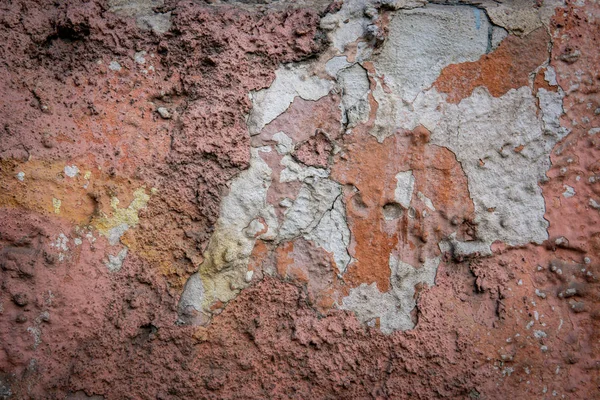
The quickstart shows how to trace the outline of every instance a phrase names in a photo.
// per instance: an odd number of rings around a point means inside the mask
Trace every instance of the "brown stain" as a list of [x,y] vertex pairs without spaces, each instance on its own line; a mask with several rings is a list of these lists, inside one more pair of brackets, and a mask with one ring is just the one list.
[[511,89],[529,85],[528,75],[548,58],[548,45],[550,38],[544,28],[540,28],[521,38],[514,36],[508,36],[499,46],[496,50],[489,54],[483,56],[477,61],[450,65],[444,68],[434,85],[438,91],[448,94],[447,101],[451,103],[457,103],[469,96],[476,87],[485,86],[494,97],[500,97]]

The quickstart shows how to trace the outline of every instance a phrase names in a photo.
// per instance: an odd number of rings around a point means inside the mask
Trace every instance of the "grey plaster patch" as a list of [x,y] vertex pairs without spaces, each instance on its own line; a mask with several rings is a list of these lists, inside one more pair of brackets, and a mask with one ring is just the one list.
[[533,3],[522,1],[510,1],[505,4],[497,3],[485,2],[484,6],[489,16],[493,23],[506,29],[512,33],[520,36],[524,36],[536,29],[543,26],[542,20],[539,9],[533,6]]
[[292,205],[286,212],[282,223],[281,224],[278,236],[280,240],[289,240],[299,236],[308,234],[319,225],[325,214],[332,210],[334,203],[341,194],[341,186],[332,180],[320,178],[306,179],[299,191],[297,196]]
[[415,327],[411,317],[411,312],[416,307],[415,294],[415,286],[419,283],[425,283],[430,286],[434,285],[438,266],[441,258],[427,259],[420,268],[415,268],[409,264],[403,262],[390,255],[389,261],[391,272],[391,289],[385,293],[380,292],[375,283],[368,285],[363,283],[359,287],[351,289],[349,295],[343,299],[340,308],[353,311],[359,320],[364,324],[379,317],[381,331],[385,334],[390,334],[398,330],[408,330]]
[[405,209],[409,208],[413,193],[415,181],[415,179],[412,173],[412,169],[408,171],[400,172],[395,176],[396,180],[396,186],[394,194],[394,198],[396,202],[402,205]]
[[367,122],[370,114],[370,106],[368,97],[370,86],[367,71],[357,63],[352,66],[341,70],[337,75],[339,84],[342,89],[342,122],[349,128],[355,127],[357,124]]
[[488,52],[495,50],[500,44],[508,35],[508,31],[505,29],[501,27],[497,26],[493,25],[495,26],[492,26],[490,47],[488,50]]
[[136,18],[136,24],[140,29],[151,30],[158,34],[166,33],[171,27],[171,13],[158,13],[153,10],[164,5],[164,0],[108,0],[109,11],[122,16],[131,17]]
[[180,319],[180,323],[184,323],[194,325],[202,325],[209,320],[209,316],[205,314],[202,307],[204,298],[204,289],[201,278],[199,273],[194,273],[188,280],[180,297],[178,305]]
[[419,92],[431,86],[442,70],[447,65],[469,61],[475,61],[488,50],[490,24],[486,15],[477,8],[466,6],[439,6],[431,5],[424,8],[400,11],[394,14],[389,24],[389,34],[381,52],[374,62],[378,75],[385,77],[385,84],[403,101],[412,102]]
[[557,77],[556,78],[556,73],[553,67],[549,66],[547,66],[544,72],[544,79],[552,86],[558,86]]
[[342,200],[342,196],[338,196],[330,210],[326,211],[317,226],[304,237],[327,251],[333,254],[336,265],[340,273],[343,274],[351,260],[351,258],[348,252],[348,247],[350,243],[350,231],[346,219],[345,207]]
[[347,56],[338,56],[330,59],[325,65],[325,70],[330,77],[336,78],[339,71],[352,65],[351,63],[347,61]]
[[261,90],[255,92],[251,92],[251,98],[253,106],[248,119],[248,127],[251,135],[257,135],[262,129],[262,128],[286,111],[297,95],[305,100],[310,100],[315,101],[327,95],[333,87],[333,83],[329,80],[321,79],[310,73],[308,64],[289,64],[279,68],[275,73],[275,79],[269,88]]
[[285,167],[280,174],[280,182],[304,181],[308,178],[325,178],[329,176],[329,171],[324,169],[312,167],[313,166],[307,167],[297,162],[289,155],[285,155],[281,160],[280,164]]
[[[430,142],[448,148],[455,153],[468,178],[469,190],[475,206],[478,236],[482,241],[490,244],[497,239],[514,246],[531,242],[540,243],[547,239],[547,222],[544,218],[545,204],[537,182],[543,178],[550,165],[549,153],[557,139],[544,133],[537,115],[536,101],[528,87],[516,89],[499,98],[494,98],[483,88],[476,88],[472,96],[455,105],[447,105],[444,116],[433,129]],[[519,146],[525,146],[519,153],[513,150]]]
[[[204,255],[204,260],[199,269],[203,290],[203,297],[200,301],[203,314],[211,315],[210,306],[217,300],[225,303],[236,297],[240,290],[248,286],[246,278],[248,260],[254,247],[256,237],[247,235],[247,228],[258,218],[262,218],[266,224],[267,232],[259,237],[274,238],[277,230],[277,220],[273,206],[266,203],[266,196],[271,180],[271,170],[258,154],[266,148],[251,148],[250,167],[244,171],[231,182],[229,194],[222,200],[220,214]],[[183,291],[182,298],[187,299],[194,297],[193,293],[186,293],[187,289],[197,293],[197,285],[192,284]]]
[[555,136],[559,139],[561,139],[569,133],[569,130],[560,126],[560,117],[564,112],[562,103],[564,96],[564,92],[559,88],[557,92],[547,90],[543,88],[539,88],[538,91],[537,96],[539,100],[539,106],[542,113],[542,120],[545,133],[551,135]]
[[167,32],[171,27],[171,12],[165,13],[156,13],[137,17],[136,23],[141,29],[150,30],[158,34],[162,34]]
[[125,247],[115,256],[108,254],[107,256],[107,260],[104,262],[106,266],[110,272],[118,272],[121,268],[126,257],[128,252],[128,248]]
[[289,154],[293,150],[294,146],[293,140],[287,135],[283,132],[278,132],[273,135],[272,139],[277,142],[276,149],[278,154],[282,155]]

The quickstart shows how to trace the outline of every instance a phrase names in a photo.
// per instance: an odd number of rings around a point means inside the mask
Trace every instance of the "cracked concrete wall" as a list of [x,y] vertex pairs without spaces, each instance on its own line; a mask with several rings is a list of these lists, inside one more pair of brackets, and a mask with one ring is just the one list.
[[0,150],[0,267],[0,398],[489,398],[594,398],[598,395],[600,234],[597,227],[600,197],[599,5],[592,0],[560,1],[302,0],[185,2],[176,0],[67,2],[63,4],[20,0],[0,6],[2,123]]

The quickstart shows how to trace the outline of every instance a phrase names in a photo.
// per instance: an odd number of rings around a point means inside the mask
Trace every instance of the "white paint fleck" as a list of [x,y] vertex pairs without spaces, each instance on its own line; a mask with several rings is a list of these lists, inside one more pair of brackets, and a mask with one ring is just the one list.
[[35,326],[36,327],[28,327],[27,330],[32,336],[34,340],[34,349],[38,347],[41,342],[41,331],[39,327]]
[[134,61],[138,64],[142,65],[145,64],[145,57],[147,53],[146,51],[139,51],[141,52],[136,52],[134,55]]
[[73,165],[69,166],[70,165],[66,165],[64,168],[64,171],[65,175],[71,178],[74,178],[79,172],[79,170],[77,166]]
[[528,330],[536,323],[532,320],[529,322],[528,322],[525,328],[527,330]]
[[543,331],[539,330],[535,330],[533,334],[534,334],[534,337],[539,339],[548,337],[547,336],[547,334]]
[[116,256],[108,254],[107,257],[108,259],[104,262],[106,266],[110,272],[118,272],[121,268],[126,257],[128,252],[128,250],[125,246]]
[[25,173],[21,171],[16,174],[16,178],[20,181],[24,181],[25,175]]
[[120,71],[122,68],[120,64],[116,61],[111,61],[108,67],[110,70],[115,71]]
[[567,185],[563,185],[563,186],[565,190],[563,193],[563,195],[565,198],[569,198],[574,196],[576,193],[573,187]]
[[161,118],[166,119],[170,119],[171,117],[171,115],[169,111],[166,107],[158,107],[157,111],[161,117]]

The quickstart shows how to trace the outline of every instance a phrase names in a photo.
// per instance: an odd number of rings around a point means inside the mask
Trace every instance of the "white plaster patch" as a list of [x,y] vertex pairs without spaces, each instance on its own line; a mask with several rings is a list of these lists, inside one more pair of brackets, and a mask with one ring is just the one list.
[[342,90],[342,123],[347,125],[348,129],[354,127],[360,123],[364,123],[368,120],[370,112],[370,106],[368,97],[370,85],[367,72],[362,66],[356,64],[351,67],[343,69],[338,73],[338,82]]
[[341,194],[341,186],[332,180],[320,178],[316,178],[305,181],[299,191],[297,196],[292,205],[286,212],[279,231],[279,240],[288,240],[303,235],[309,234],[319,224],[326,213],[331,210],[334,203]]
[[548,84],[552,86],[558,86],[557,77],[556,78],[556,73],[553,67],[549,66],[548,66],[544,72],[544,77]]
[[285,155],[279,163],[285,167],[280,174],[280,182],[304,181],[308,178],[325,178],[329,176],[329,171],[325,169],[317,168],[311,166],[307,167],[297,162],[289,155]]
[[428,208],[432,211],[436,211],[432,201],[422,193],[418,191],[417,196],[421,202],[423,202],[427,208]]
[[293,150],[294,146],[293,140],[287,135],[283,132],[278,132],[273,135],[272,139],[277,142],[276,149],[278,154],[282,155],[289,154]]
[[415,285],[421,282],[430,286],[434,285],[438,266],[441,258],[427,259],[423,265],[418,269],[390,255],[391,282],[391,289],[385,293],[380,292],[375,283],[368,285],[363,283],[359,287],[351,289],[349,295],[342,300],[342,304],[340,308],[353,311],[362,324],[379,317],[381,331],[386,334],[390,334],[398,330],[407,330],[415,327],[410,314],[416,305],[415,296]]
[[[453,151],[468,177],[469,191],[475,206],[479,240],[489,245],[497,239],[514,246],[531,242],[540,243],[547,239],[547,222],[544,218],[545,204],[537,181],[543,179],[550,165],[549,154],[555,143],[568,133],[557,122],[563,108],[556,106],[559,96],[541,96],[542,118],[538,118],[536,100],[528,87],[512,90],[498,98],[491,96],[485,88],[478,87],[474,90],[472,95],[457,104],[446,103],[443,97],[434,88],[419,95],[410,108],[394,102],[391,106],[396,110],[395,117],[387,119],[393,121],[392,127],[413,130],[419,123],[431,131],[431,143],[448,148]],[[524,146],[520,152],[513,151],[517,146]]]
[[261,219],[266,224],[267,232],[258,237],[271,240],[275,238],[278,226],[273,206],[266,203],[266,196],[271,180],[271,170],[259,155],[259,149],[252,148],[250,166],[231,182],[229,194],[222,200],[220,214],[205,253],[199,273],[195,274],[188,280],[179,304],[180,316],[192,309],[200,313],[199,323],[206,323],[211,312],[209,307],[217,300],[225,303],[234,298],[240,290],[248,286],[246,278],[248,260],[254,247],[256,238],[246,234],[247,229],[255,219]]
[[275,73],[276,75],[275,79],[269,88],[250,93],[253,106],[248,119],[248,127],[251,135],[256,135],[269,123],[286,111],[297,95],[305,100],[310,100],[315,101],[327,95],[333,87],[333,82],[319,78],[311,74],[309,70],[309,65],[304,64],[300,65],[289,64],[279,68]]
[[325,70],[331,78],[336,78],[339,71],[343,69],[351,66],[352,64],[348,62],[346,56],[338,56],[330,59],[325,65]]
[[395,12],[389,24],[389,34],[381,52],[374,62],[378,75],[385,76],[385,83],[403,101],[412,102],[420,91],[430,87],[445,66],[468,61],[475,61],[488,50],[490,24],[485,14],[473,7],[465,6],[434,6],[430,5],[424,8]]
[[338,196],[331,209],[325,212],[317,226],[304,237],[327,251],[333,254],[336,265],[340,273],[344,273],[351,259],[347,249],[350,243],[350,232],[346,220],[345,208],[341,196]]
[[400,204],[407,209],[410,205],[414,189],[415,179],[412,173],[412,169],[408,171],[400,172],[395,176],[397,182],[394,194],[394,198],[396,202]]
[[321,19],[320,26],[323,30],[328,31],[328,36],[333,48],[340,52],[344,52],[347,45],[354,42],[364,34],[366,26],[370,23],[369,19],[365,17],[365,9],[368,5],[368,1],[362,0],[349,0],[344,2],[341,9],[336,13],[327,15]]
[[120,239],[125,232],[129,229],[129,225],[127,223],[123,223],[119,225],[110,229],[109,229],[108,233],[107,238],[111,246],[112,245],[116,245],[119,243]]
[[25,173],[21,171],[22,172],[18,172],[16,175],[17,180],[22,181],[20,182],[24,181],[25,175]]

